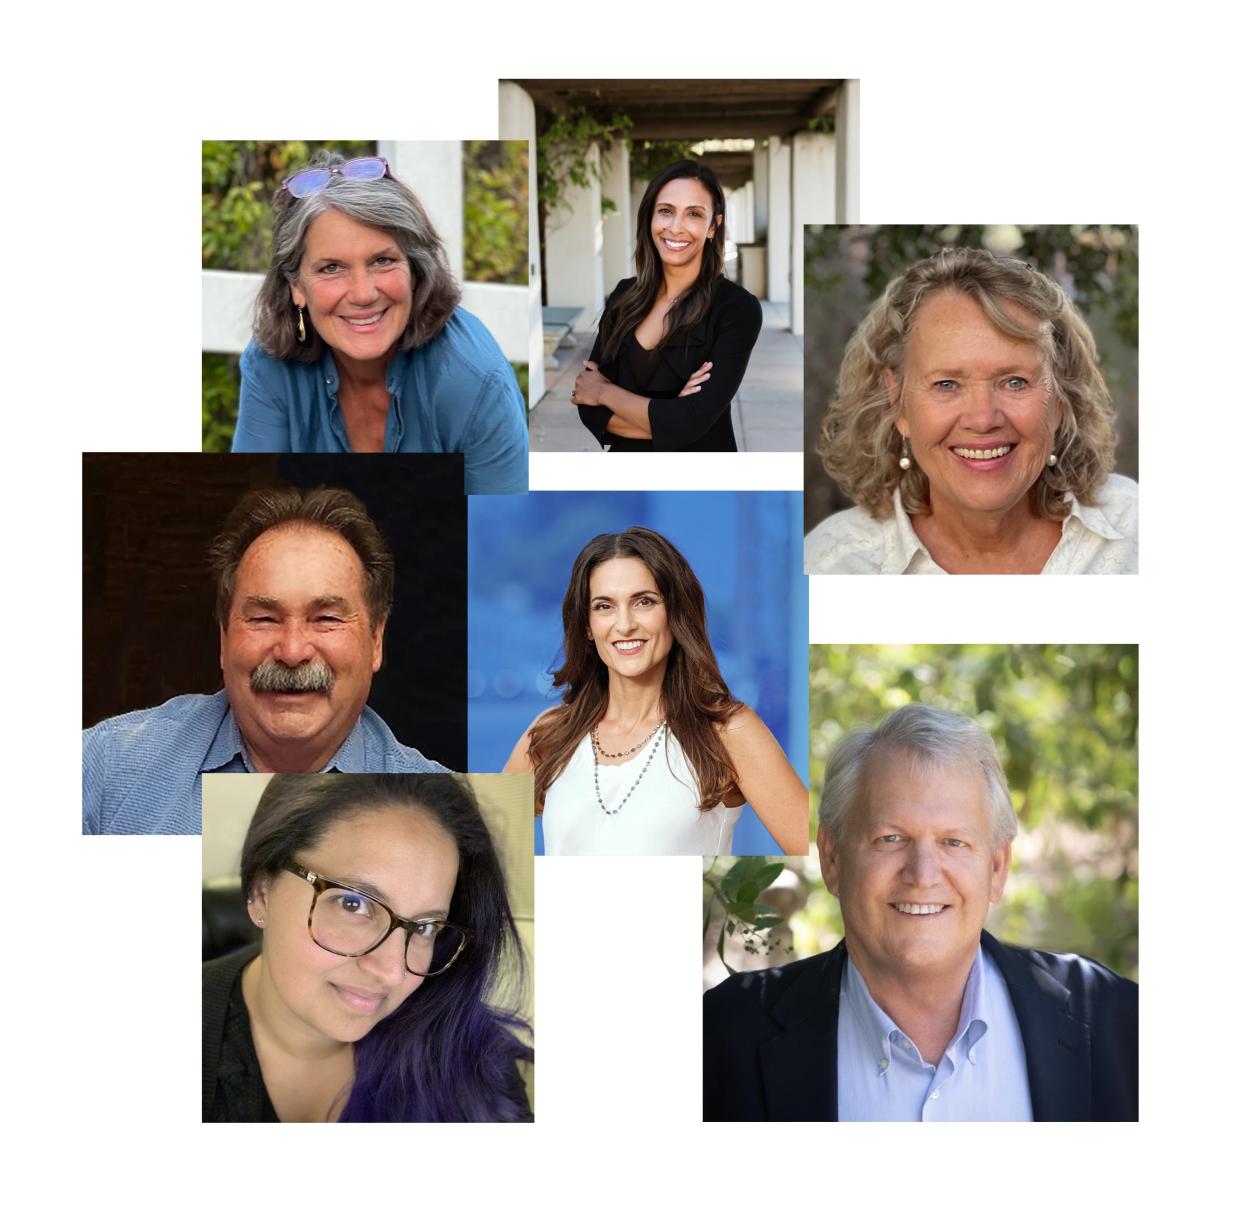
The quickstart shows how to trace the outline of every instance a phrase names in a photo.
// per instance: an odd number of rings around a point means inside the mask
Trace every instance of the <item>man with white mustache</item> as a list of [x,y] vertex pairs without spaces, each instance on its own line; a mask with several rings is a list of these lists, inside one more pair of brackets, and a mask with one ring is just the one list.
[[1017,824],[1005,778],[990,734],[965,716],[913,703],[889,715],[877,728],[851,733],[836,747],[826,767],[818,841],[824,883],[840,900],[845,939],[831,951],[787,966],[735,975],[705,995],[704,1118],[709,1121],[765,1120],[1022,1121],[1137,1121],[1138,986],[1088,958],[1012,948],[982,930],[990,905],[1002,898]]
[[446,769],[397,741],[383,720],[366,705],[372,678],[382,662],[384,631],[392,602],[394,565],[391,549],[359,500],[344,490],[280,488],[251,491],[238,502],[208,552],[216,582],[223,690],[213,695],[182,695],[158,707],[112,717],[84,732],[83,833],[201,833],[201,775],[224,772],[426,772]]

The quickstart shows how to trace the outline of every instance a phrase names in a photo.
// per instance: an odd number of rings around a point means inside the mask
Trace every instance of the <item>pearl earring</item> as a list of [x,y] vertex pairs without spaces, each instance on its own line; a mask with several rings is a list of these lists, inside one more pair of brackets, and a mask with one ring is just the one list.
[[904,471],[909,470],[912,464],[909,452],[908,438],[902,437],[902,451],[898,463],[900,469]]
[[1050,452],[1050,453],[1047,459],[1047,467],[1054,467],[1057,463],[1057,456],[1055,452]]

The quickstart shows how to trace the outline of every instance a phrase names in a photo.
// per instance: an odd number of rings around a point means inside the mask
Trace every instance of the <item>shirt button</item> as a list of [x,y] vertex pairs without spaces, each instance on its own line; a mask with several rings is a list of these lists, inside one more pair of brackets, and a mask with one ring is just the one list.
[[889,1065],[889,1060],[886,1058],[881,1058],[878,1062],[879,1070],[885,1070]]
[[912,1050],[912,1044],[907,1040],[903,1040],[902,1045],[904,1050]]
[[940,1092],[938,1089],[933,1091],[930,1095],[930,1100],[936,1100],[940,1097]]

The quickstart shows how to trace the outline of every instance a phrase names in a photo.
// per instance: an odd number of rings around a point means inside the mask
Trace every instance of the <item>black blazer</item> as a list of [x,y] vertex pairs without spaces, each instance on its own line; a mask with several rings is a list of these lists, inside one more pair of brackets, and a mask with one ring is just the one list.
[[[762,326],[762,308],[757,298],[732,281],[721,276],[714,284],[709,310],[705,318],[685,335],[665,345],[653,377],[645,389],[634,384],[625,350],[636,341],[632,332],[626,336],[614,361],[599,365],[602,344],[598,334],[590,358],[611,382],[650,399],[649,416],[653,440],[629,440],[605,432],[612,413],[603,406],[579,406],[581,420],[602,445],[609,445],[612,451],[737,451],[730,415],[730,405],[739,387]],[[709,380],[693,396],[677,397],[692,374],[707,360],[713,363]],[[605,304],[605,315],[617,296],[636,282],[631,278],[620,282]]]
[[[786,966],[734,975],[704,996],[704,1121],[837,1121],[837,1030],[841,979],[846,960],[844,940],[831,951]],[[1006,947],[984,931],[982,941],[1006,981],[1023,1038],[1033,1114],[1035,1121],[1138,1121],[1138,986],[1088,958]]]

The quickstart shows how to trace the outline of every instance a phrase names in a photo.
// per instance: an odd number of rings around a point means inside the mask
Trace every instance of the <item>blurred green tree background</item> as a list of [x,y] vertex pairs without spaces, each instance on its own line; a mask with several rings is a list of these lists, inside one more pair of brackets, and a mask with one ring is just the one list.
[[[202,149],[202,267],[208,269],[263,273],[267,268],[271,242],[271,202],[282,181],[323,149],[347,158],[377,153],[375,141],[204,141]],[[528,151],[522,142],[463,141],[464,235],[464,279],[472,282],[518,284],[527,283],[528,247]],[[202,421],[204,452],[228,452],[236,419],[239,384],[239,358],[236,354],[202,353],[203,402]],[[524,395],[529,402],[526,364],[512,365]]]
[[[1131,978],[1138,978],[1138,652],[1134,645],[953,645],[811,646],[811,797],[816,808],[828,755],[840,739],[854,728],[876,724],[887,712],[916,701],[961,712],[977,720],[993,735],[1008,779],[1020,827],[1005,897],[992,911],[987,927],[1000,938],[1018,945],[1087,955]],[[726,957],[733,969],[755,968],[824,951],[843,935],[837,901],[823,887],[815,854],[786,861],[787,868],[757,900],[781,912],[786,919],[747,946],[739,933],[726,937]],[[719,902],[705,885],[705,982],[712,985],[725,974],[716,954],[721,925]],[[723,857],[709,864],[708,878],[717,887],[734,861]],[[781,940],[779,948],[769,949],[768,937]]]

